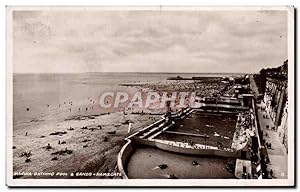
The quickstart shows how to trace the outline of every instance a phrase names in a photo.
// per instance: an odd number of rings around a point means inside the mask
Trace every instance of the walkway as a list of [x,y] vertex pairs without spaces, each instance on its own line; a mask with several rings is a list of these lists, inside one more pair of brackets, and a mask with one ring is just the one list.
[[[274,126],[270,118],[266,119],[267,118],[263,118],[263,113],[260,109],[261,104],[257,104],[258,110],[258,116],[260,124],[261,129],[263,132],[263,139],[265,139],[265,142],[271,143],[272,145],[272,149],[267,149],[267,151],[270,162],[270,163],[266,165],[268,166],[268,170],[272,169],[273,173],[273,178],[284,179],[288,178],[287,177],[288,171],[288,158],[286,151],[284,147],[281,143],[278,135],[275,131],[270,129]],[[266,125],[269,125],[269,129],[266,128]],[[267,132],[267,137],[266,135]]]

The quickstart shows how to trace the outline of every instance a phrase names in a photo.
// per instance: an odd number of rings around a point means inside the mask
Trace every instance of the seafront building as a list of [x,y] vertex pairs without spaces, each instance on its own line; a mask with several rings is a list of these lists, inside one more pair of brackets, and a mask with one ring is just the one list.
[[270,117],[273,123],[270,129],[274,129],[277,133],[279,137],[281,142],[285,147],[287,152],[288,150],[288,112],[288,91],[287,72],[288,60],[286,60],[283,65],[279,67],[274,69],[270,69],[266,74],[266,86],[263,100],[265,105],[266,114],[269,119]]

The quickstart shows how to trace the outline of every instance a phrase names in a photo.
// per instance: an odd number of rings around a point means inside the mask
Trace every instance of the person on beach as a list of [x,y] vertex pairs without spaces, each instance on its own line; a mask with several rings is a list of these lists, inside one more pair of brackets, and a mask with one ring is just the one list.
[[79,106],[78,111],[80,111],[80,107]]
[[31,162],[31,160],[28,156],[25,160],[26,164],[27,163]]
[[53,148],[51,146],[49,142],[46,148],[48,150]]
[[273,170],[271,168],[270,172],[270,176],[273,177]]

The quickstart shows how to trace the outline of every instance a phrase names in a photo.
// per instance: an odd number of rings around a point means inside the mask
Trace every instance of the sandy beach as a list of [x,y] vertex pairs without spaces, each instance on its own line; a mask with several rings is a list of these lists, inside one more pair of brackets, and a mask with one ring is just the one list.
[[[31,123],[31,126],[24,130],[19,129],[14,132],[13,141],[14,145],[13,154],[13,160],[14,172],[64,172],[68,173],[77,172],[114,172],[116,163],[117,154],[124,143],[124,138],[126,137],[128,128],[128,122],[132,122],[132,131],[139,129],[159,119],[159,116],[147,115],[132,115],[130,114],[125,116],[121,113],[112,113],[110,114],[97,116],[92,119],[88,118],[84,120],[66,120],[58,122],[52,121],[47,121]],[[28,158],[21,154],[25,152],[30,152],[30,162],[24,162]],[[53,153],[66,150],[71,150],[71,154],[66,153],[58,154]],[[50,135],[51,133],[62,132],[60,135]],[[39,176],[36,178],[50,178],[47,176]],[[47,149],[48,143],[51,148]],[[67,178],[59,176],[56,178]],[[24,178],[32,178],[27,176]]]

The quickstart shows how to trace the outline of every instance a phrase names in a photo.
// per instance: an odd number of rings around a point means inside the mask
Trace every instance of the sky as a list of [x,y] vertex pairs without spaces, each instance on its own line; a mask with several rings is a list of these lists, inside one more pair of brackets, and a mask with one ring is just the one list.
[[41,11],[13,11],[13,73],[69,73],[92,72],[158,72],[181,73],[256,73],[263,68],[280,66],[287,57],[287,11],[281,11],[141,11],[67,10],[45,10]]

